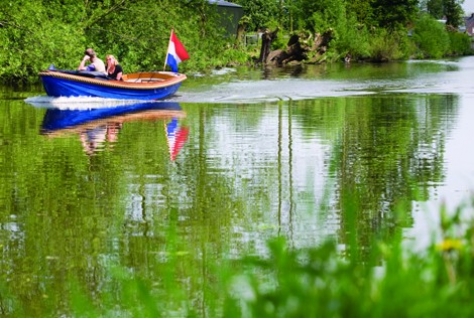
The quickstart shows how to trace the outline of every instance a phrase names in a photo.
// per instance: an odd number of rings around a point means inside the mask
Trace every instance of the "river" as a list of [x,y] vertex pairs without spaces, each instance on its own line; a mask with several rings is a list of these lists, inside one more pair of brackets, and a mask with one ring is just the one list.
[[[153,284],[160,282],[160,270],[165,261],[176,258],[180,277],[196,299],[202,300],[200,272],[190,270],[204,269],[224,258],[238,258],[246,254],[266,255],[266,240],[284,235],[293,248],[313,247],[326,240],[334,240],[344,251],[348,234],[355,231],[362,246],[372,244],[375,238],[389,238],[397,233],[403,234],[409,247],[422,250],[437,233],[441,203],[445,203],[449,212],[466,203],[466,217],[472,210],[470,203],[474,179],[474,155],[468,148],[474,129],[470,122],[474,115],[474,87],[471,83],[474,66],[474,56],[450,61],[412,61],[377,65],[363,64],[297,67],[266,71],[256,68],[222,69],[210,75],[191,74],[167,110],[140,109],[133,113],[98,118],[76,126],[74,120],[101,108],[114,109],[122,104],[90,99],[52,99],[45,97],[41,87],[15,89],[3,87],[0,92],[0,118],[3,124],[0,139],[0,206],[1,281],[15,287],[19,300],[28,300],[24,315],[68,314],[60,300],[65,291],[64,281],[74,275],[91,295],[99,294],[110,279],[109,268],[117,265],[142,275]],[[70,120],[67,127],[58,126],[57,118]],[[44,304],[46,291],[51,302]],[[93,132],[95,140],[85,141]],[[15,308],[13,301],[5,309]]]

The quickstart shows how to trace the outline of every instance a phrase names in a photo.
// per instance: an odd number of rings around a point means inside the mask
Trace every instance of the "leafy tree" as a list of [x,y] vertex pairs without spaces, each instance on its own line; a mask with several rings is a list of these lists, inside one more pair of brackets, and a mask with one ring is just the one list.
[[374,17],[380,27],[389,29],[390,30],[402,29],[406,28],[414,21],[418,11],[418,0],[374,0],[373,6],[374,12]]
[[373,0],[354,0],[350,1],[346,0],[346,9],[349,14],[355,14],[358,23],[369,27],[374,25],[374,14],[372,4]]
[[10,1],[2,1],[0,5],[0,49],[3,53],[0,57],[0,78],[5,82],[17,83],[37,80],[37,73],[53,62],[60,65],[66,65],[69,58],[84,50],[82,43],[84,39],[84,33],[73,24],[63,23],[64,16],[54,10],[55,6],[47,9],[33,1],[24,1],[20,2]]
[[322,0],[318,3],[321,8],[313,13],[313,17],[314,25],[312,26],[315,30],[319,32],[323,32],[330,28],[341,29],[337,27],[344,23],[346,19],[346,12],[344,2],[343,0]]
[[449,47],[449,37],[444,25],[429,15],[423,13],[417,21],[414,29],[413,36],[414,41],[418,47],[421,54],[420,58],[440,58],[445,55]]
[[472,54],[471,42],[471,38],[467,33],[455,32],[448,32],[450,43],[448,54],[452,56],[457,56],[468,55]]
[[231,47],[227,45],[231,39],[225,37],[219,25],[219,19],[215,6],[211,6],[207,0],[197,0],[178,2],[170,0],[153,1],[149,0],[126,1],[122,0],[90,0],[79,2],[71,0],[31,1],[26,0],[21,3],[13,2],[0,2],[0,46],[5,54],[0,55],[0,79],[4,82],[38,81],[37,73],[54,63],[57,68],[76,69],[85,47],[93,47],[101,58],[108,53],[116,55],[124,67],[125,72],[144,70],[163,70],[166,50],[168,43],[170,30],[174,28],[193,58],[182,66],[183,70],[188,64],[198,70],[211,66],[226,65],[223,61]]
[[366,25],[358,22],[355,14],[353,13],[348,15],[347,19],[341,20],[338,26],[337,36],[333,43],[331,43],[335,50],[342,55],[346,55],[348,52],[354,60],[370,58],[369,49],[369,45],[371,36]]
[[267,27],[271,24],[274,24],[280,14],[281,10],[282,2],[280,1],[258,0],[236,0],[232,1],[240,5],[244,8],[244,13],[249,19],[248,29],[254,31],[259,30],[257,29]]
[[464,12],[462,8],[463,0],[428,0],[426,5],[428,13],[436,19],[446,18],[446,25],[456,29],[463,24],[463,16]]
[[306,29],[312,32],[316,32],[316,22],[314,18],[314,14],[321,14],[324,10],[324,5],[322,2],[309,0],[294,0],[296,10],[295,11],[295,18],[298,28]]
[[42,0],[42,9],[44,13],[46,18],[51,21],[60,21],[69,24],[76,24],[82,21],[87,18],[86,14],[86,10],[88,1],[79,2],[76,0]]
[[444,0],[428,0],[426,4],[426,8],[429,14],[435,18],[436,19],[442,19],[444,16],[444,8],[443,4]]
[[456,29],[461,25],[463,24],[463,11],[462,6],[463,0],[444,0],[444,11],[446,18],[446,25],[452,27]]

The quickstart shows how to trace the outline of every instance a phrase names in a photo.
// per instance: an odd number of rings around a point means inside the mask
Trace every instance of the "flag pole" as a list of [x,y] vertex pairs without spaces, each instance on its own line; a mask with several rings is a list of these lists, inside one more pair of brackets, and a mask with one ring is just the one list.
[[171,42],[172,36],[174,30],[172,27],[170,34],[168,46],[166,53],[166,56],[165,57],[163,71],[167,70],[166,69],[167,57],[168,56],[169,48]]

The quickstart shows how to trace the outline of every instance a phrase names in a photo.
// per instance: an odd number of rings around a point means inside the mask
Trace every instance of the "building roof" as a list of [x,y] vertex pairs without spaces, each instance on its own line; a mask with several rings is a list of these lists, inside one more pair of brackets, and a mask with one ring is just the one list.
[[227,1],[221,0],[209,0],[207,1],[211,4],[217,4],[219,6],[231,7],[242,8],[242,6]]

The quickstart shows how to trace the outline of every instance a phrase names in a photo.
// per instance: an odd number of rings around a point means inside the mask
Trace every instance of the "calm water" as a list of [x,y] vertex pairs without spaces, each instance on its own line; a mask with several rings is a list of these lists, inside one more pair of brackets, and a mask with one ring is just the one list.
[[[180,278],[188,284],[194,298],[201,299],[200,283],[203,279],[187,273],[189,268],[206,269],[206,264],[225,258],[236,258],[245,253],[265,254],[265,240],[283,234],[295,248],[313,246],[326,239],[336,240],[343,250],[347,234],[355,230],[361,243],[371,245],[372,235],[390,238],[395,233],[403,233],[410,245],[420,247],[426,244],[437,224],[439,205],[445,201],[451,210],[468,199],[474,188],[474,156],[470,149],[474,128],[474,87],[472,80],[474,56],[455,61],[430,61],[380,65],[357,65],[262,71],[257,69],[223,70],[211,76],[191,75],[176,97],[166,105],[127,105],[136,108],[135,113],[126,113],[121,102],[86,99],[52,99],[45,97],[40,86],[18,90],[3,87],[0,92],[0,166],[0,249],[2,253],[0,281],[12,286],[29,305],[25,312],[31,317],[40,311],[48,299],[61,315],[61,296],[65,293],[64,280],[72,276],[78,277],[92,295],[98,294],[109,279],[109,265],[119,265],[143,275],[151,282],[160,282],[159,265],[173,256],[179,256]],[[396,217],[395,207],[403,202],[404,217]],[[356,217],[356,229],[350,229],[347,220]],[[7,311],[14,308],[13,303],[4,302]]]

